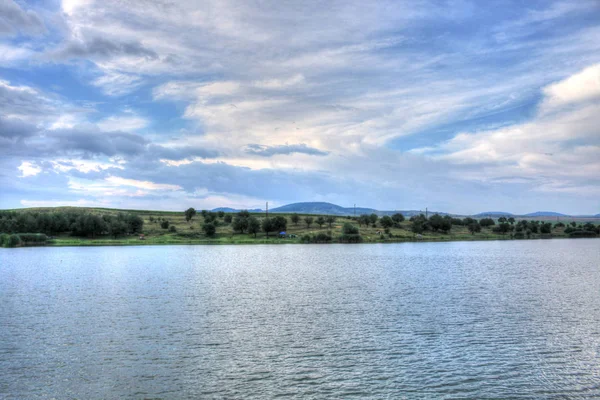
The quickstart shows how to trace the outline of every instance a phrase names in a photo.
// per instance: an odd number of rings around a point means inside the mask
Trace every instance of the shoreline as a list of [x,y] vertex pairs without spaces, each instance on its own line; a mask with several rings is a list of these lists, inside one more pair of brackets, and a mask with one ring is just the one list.
[[150,246],[154,245],[161,246],[177,245],[194,246],[243,245],[297,245],[301,244],[324,245],[338,244],[343,245],[368,244],[396,244],[400,243],[465,242],[490,241],[527,241],[540,240],[563,239],[600,239],[598,238],[572,238],[564,236],[545,236],[526,239],[517,239],[508,237],[504,238],[500,237],[474,237],[473,239],[461,238],[450,238],[446,239],[434,238],[426,238],[406,240],[379,240],[375,241],[371,240],[357,243],[337,242],[309,243],[305,243],[299,240],[281,239],[260,239],[245,241],[206,240],[196,241],[173,241],[133,240],[125,241],[117,239],[113,240],[104,240],[84,239],[76,243],[67,240],[42,244],[25,245],[11,248],[52,247],[100,247],[143,246]]

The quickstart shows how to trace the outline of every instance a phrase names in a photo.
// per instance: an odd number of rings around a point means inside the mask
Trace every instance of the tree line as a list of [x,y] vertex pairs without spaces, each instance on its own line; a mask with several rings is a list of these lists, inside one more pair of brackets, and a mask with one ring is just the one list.
[[98,214],[85,211],[56,211],[50,212],[18,211],[0,211],[0,232],[7,234],[42,233],[49,236],[58,234],[69,233],[73,236],[88,237],[94,237],[104,235],[110,235],[116,237],[127,234],[141,233],[144,225],[143,219],[137,215],[129,213],[107,214]]

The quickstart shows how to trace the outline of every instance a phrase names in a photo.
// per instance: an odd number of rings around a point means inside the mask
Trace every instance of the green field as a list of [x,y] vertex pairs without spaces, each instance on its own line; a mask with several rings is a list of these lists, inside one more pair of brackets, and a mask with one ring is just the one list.
[[[348,222],[358,227],[358,223],[350,217],[337,217],[331,228],[326,223],[320,228],[314,221],[309,228],[304,221],[305,214],[300,216],[300,222],[296,224],[291,222],[290,214],[270,214],[270,216],[280,215],[287,218],[287,237],[281,238],[273,232],[268,236],[262,231],[255,236],[247,233],[234,232],[231,223],[226,223],[223,217],[217,219],[217,230],[215,236],[209,237],[203,233],[202,226],[205,222],[200,212],[190,221],[186,221],[184,212],[109,209],[101,208],[63,208],[44,208],[17,210],[40,213],[73,210],[101,215],[117,215],[120,211],[137,215],[143,219],[144,223],[142,233],[145,239],[141,240],[138,234],[124,235],[114,238],[108,235],[102,235],[94,237],[76,237],[66,233],[53,236],[48,244],[56,246],[111,245],[151,245],[184,244],[268,244],[302,243],[302,236],[309,235],[314,236],[320,233],[327,234],[333,238],[333,243],[342,233],[342,225]],[[459,241],[482,240],[510,240],[512,235],[495,233],[489,228],[483,228],[479,233],[471,234],[466,226],[454,225],[449,233],[427,231],[417,236],[411,230],[411,222],[407,220],[397,226],[389,229],[389,233],[384,233],[384,229],[379,224],[359,227],[360,234],[364,243],[384,243],[414,241]],[[562,227],[555,227],[550,234],[531,234],[530,239],[569,237]],[[169,220],[169,226],[175,226],[175,232],[160,227],[163,220]],[[260,220],[265,219],[265,214],[251,214]],[[316,220],[319,215],[311,215]],[[289,235],[296,235],[291,239]]]

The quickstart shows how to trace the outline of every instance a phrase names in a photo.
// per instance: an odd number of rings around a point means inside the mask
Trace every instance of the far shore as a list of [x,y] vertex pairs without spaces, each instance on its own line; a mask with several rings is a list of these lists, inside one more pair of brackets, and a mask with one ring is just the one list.
[[143,210],[120,210],[70,207],[66,208],[44,208],[9,211],[0,211],[0,247],[52,246],[120,246],[143,245],[227,245],[282,244],[389,243],[547,239],[595,237],[600,236],[600,226],[594,222],[530,220],[507,217],[477,219],[426,214],[407,216],[397,213],[391,216],[381,216],[370,214],[345,216],[271,213],[251,213],[244,211],[234,213],[198,211],[192,208],[179,212],[166,212]]
[[388,239],[382,240],[363,241],[358,243],[330,242],[316,243],[305,243],[299,240],[274,238],[268,239],[242,240],[226,240],[225,238],[210,240],[180,241],[142,240],[100,239],[71,239],[71,238],[51,240],[43,244],[21,246],[22,248],[37,247],[82,247],[113,246],[117,247],[124,246],[176,246],[180,245],[191,246],[239,245],[296,245],[300,244],[327,245],[337,244],[342,245],[371,244],[394,244],[403,243],[464,242],[487,241],[521,241],[542,240],[559,239],[563,240],[568,239],[586,239],[584,238],[571,238],[563,236],[548,236],[525,239],[516,239],[509,237],[505,237],[491,236],[487,237],[477,236],[470,238],[449,236],[445,238],[429,238],[392,240]]

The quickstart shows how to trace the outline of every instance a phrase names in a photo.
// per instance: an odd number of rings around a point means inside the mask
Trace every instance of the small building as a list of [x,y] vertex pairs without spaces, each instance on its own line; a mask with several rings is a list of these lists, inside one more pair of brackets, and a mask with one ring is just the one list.
[[285,238],[286,237],[286,233],[285,231],[281,231],[279,234],[280,239],[281,238]]

